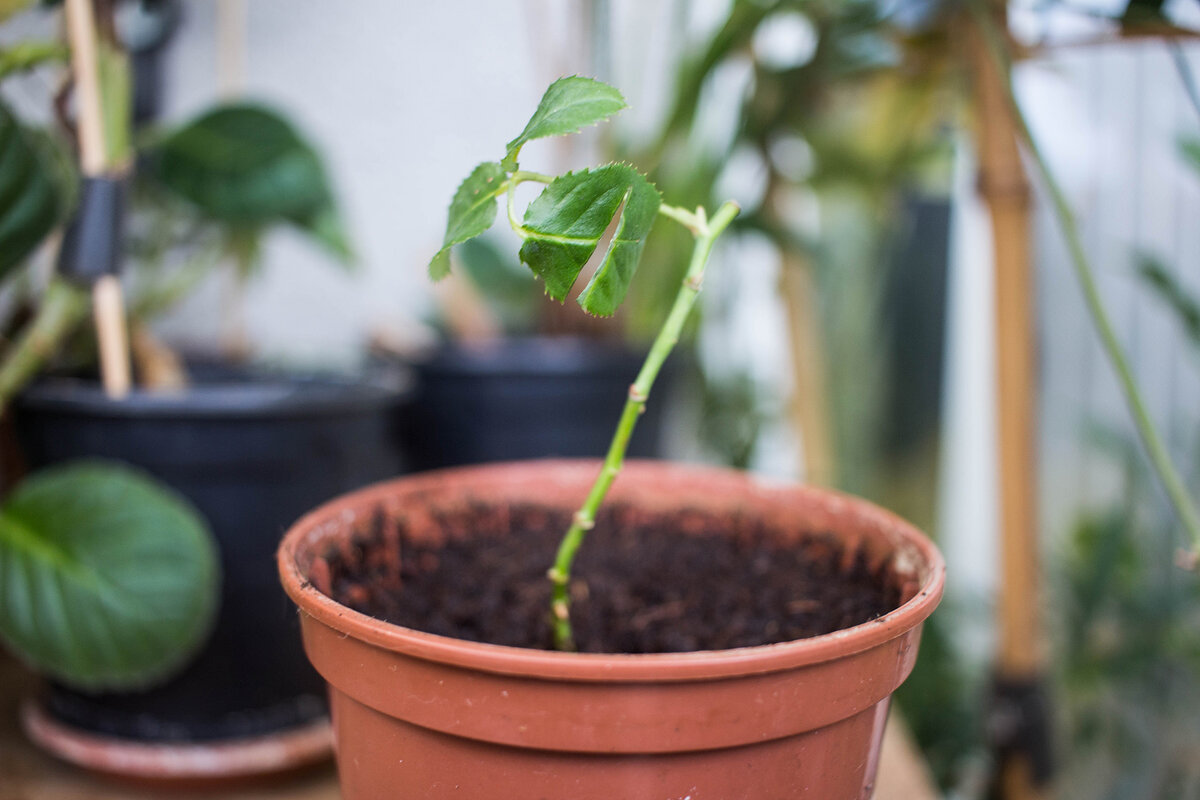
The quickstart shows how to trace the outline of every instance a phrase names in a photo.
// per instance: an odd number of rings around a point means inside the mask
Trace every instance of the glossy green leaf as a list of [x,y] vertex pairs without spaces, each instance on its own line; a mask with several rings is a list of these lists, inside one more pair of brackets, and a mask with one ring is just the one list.
[[280,223],[294,224],[343,260],[348,260],[350,249],[324,166],[315,151],[280,114],[260,106],[241,103],[218,106],[170,133],[149,148],[149,174],[164,187],[190,202],[203,214],[215,222],[246,228],[261,228]]
[[436,281],[448,276],[450,270],[449,256],[451,248],[485,232],[490,228],[496,216],[497,198],[505,189],[506,172],[498,162],[484,162],[476,167],[457,189],[451,202],[442,248],[435,255],[429,265],[429,275]]
[[611,315],[621,303],[634,273],[661,200],[658,192],[640,172],[626,164],[611,164],[594,169],[569,173],[554,180],[528,207],[520,233],[525,240],[519,256],[545,283],[547,293],[560,301],[564,300],[615,216],[620,214],[614,236],[600,266],[578,300],[587,313],[603,316]]
[[0,508],[0,639],[37,669],[65,683],[84,689],[128,689],[152,684],[184,665],[205,640],[216,612],[219,565],[216,548],[201,517],[180,498],[128,467],[87,461],[46,470],[21,483]]
[[37,135],[23,127],[5,105],[0,104],[0,278],[22,263],[43,241],[63,217],[67,193],[62,185],[51,155]]
[[517,153],[525,143],[535,139],[578,132],[582,128],[602,121],[626,107],[625,99],[616,88],[589,78],[578,76],[560,78],[552,83],[543,96],[538,107],[520,135],[508,143],[504,165],[509,170],[515,169]]

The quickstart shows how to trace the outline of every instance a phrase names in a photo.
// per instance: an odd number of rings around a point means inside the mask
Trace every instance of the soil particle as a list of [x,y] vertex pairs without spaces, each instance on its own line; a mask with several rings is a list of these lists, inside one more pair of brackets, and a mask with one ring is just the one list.
[[[833,537],[821,534],[778,536],[756,520],[683,510],[667,516],[616,505],[603,511],[579,553],[571,586],[573,621],[578,648],[584,652],[651,653],[724,649],[789,641],[826,633],[870,621],[896,608],[902,599],[888,568],[871,564],[862,552],[844,550]],[[496,508],[477,506],[432,511],[432,520],[444,536],[411,536],[403,520],[379,513],[365,532],[324,554],[332,597],[357,611],[414,629],[466,640],[540,649],[550,648],[548,568],[570,515],[535,505]]]

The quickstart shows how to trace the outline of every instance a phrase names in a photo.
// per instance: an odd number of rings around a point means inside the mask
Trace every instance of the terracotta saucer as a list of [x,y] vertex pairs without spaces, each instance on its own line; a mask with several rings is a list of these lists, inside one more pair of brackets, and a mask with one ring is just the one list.
[[199,784],[239,782],[301,770],[330,759],[332,753],[332,735],[329,720],[323,719],[305,726],[258,737],[195,743],[157,743],[115,738],[76,728],[55,719],[35,699],[26,699],[21,708],[22,727],[29,738],[46,752],[83,769],[128,781],[177,784]]

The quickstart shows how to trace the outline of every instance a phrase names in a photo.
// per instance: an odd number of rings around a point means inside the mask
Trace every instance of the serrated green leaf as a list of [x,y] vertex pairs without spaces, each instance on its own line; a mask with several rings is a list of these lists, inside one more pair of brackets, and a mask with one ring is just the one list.
[[429,265],[429,275],[436,281],[448,276],[450,270],[449,252],[451,248],[485,232],[490,228],[496,216],[497,198],[504,190],[506,171],[498,162],[485,162],[478,165],[456,190],[449,207],[448,219],[442,247],[434,256]]
[[259,230],[275,224],[293,224],[345,262],[350,252],[338,209],[323,163],[315,151],[282,115],[262,106],[238,103],[218,106],[173,131],[149,148],[147,165],[152,178],[168,190],[188,201],[214,223]]
[[0,277],[4,276],[29,256],[62,219],[67,204],[65,187],[61,185],[55,164],[34,133],[23,128],[6,106],[0,103]]
[[520,233],[525,240],[519,257],[544,281],[547,293],[560,301],[564,300],[616,214],[621,213],[614,237],[598,270],[579,298],[579,303],[588,313],[604,316],[613,314],[624,298],[661,201],[658,192],[641,173],[626,164],[611,164],[594,169],[569,173],[554,180],[528,207]]
[[203,520],[185,501],[134,470],[113,464],[85,462],[48,469],[23,482],[0,507],[0,638],[37,669],[70,685],[90,690],[131,689],[161,680],[186,663],[206,638],[216,611],[220,568],[216,548]]
[[515,168],[516,154],[525,143],[534,139],[577,132],[583,127],[601,122],[627,106],[624,98],[616,88],[596,80],[579,76],[572,76],[559,79],[552,83],[543,96],[536,110],[520,135],[508,143],[505,164],[510,171]]

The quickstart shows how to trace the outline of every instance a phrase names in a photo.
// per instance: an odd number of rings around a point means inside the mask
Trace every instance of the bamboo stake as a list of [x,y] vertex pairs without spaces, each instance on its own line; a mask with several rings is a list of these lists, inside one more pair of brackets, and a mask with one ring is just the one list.
[[247,10],[244,0],[217,0],[217,58],[218,86],[222,97],[231,98],[242,94],[245,90],[247,63]]
[[795,380],[790,406],[793,423],[800,434],[805,480],[812,485],[831,486],[835,484],[836,464],[830,428],[824,353],[818,318],[810,262],[786,247],[782,253],[783,265],[780,276],[780,287],[784,300],[788,324],[790,351]]
[[[216,0],[216,60],[218,91],[224,99],[235,99],[245,92],[247,80],[247,64],[248,10],[244,0]],[[222,316],[221,349],[225,357],[234,362],[246,361],[252,352],[246,308],[246,288],[248,265],[239,254],[226,272],[222,289]]]
[[[999,469],[1000,567],[997,670],[1000,677],[1007,680],[1033,680],[1040,674],[1044,663],[1044,642],[1040,616],[1040,562],[1037,531],[1036,462],[1036,350],[1030,234],[1031,188],[1019,155],[1017,130],[1006,101],[1004,77],[988,57],[988,49],[974,26],[969,26],[979,162],[979,191],[991,216],[994,260],[994,277],[996,400]],[[1003,800],[1034,800],[1042,796],[1034,784],[1028,762],[1012,757],[1002,767],[1001,785]],[[1002,4],[992,3],[999,27],[1004,30],[1005,10]]]
[[[85,176],[99,177],[105,174],[108,168],[99,74],[95,16],[91,0],[65,0],[66,25],[71,46],[78,117],[77,125],[81,170]],[[119,399],[128,394],[131,383],[131,368],[121,286],[114,275],[104,275],[93,285],[93,308],[99,348],[101,378],[106,393],[110,398]]]

